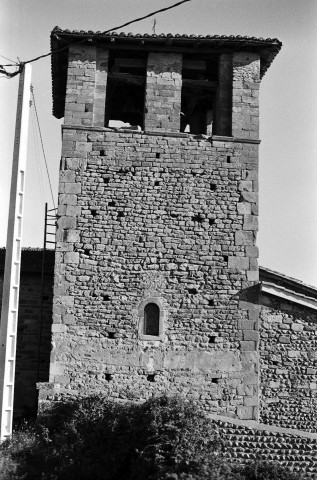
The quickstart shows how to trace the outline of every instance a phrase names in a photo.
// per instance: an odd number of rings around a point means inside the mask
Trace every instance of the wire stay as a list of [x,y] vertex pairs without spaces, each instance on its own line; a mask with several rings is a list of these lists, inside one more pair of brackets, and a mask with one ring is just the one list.
[[[72,45],[77,45],[86,42],[86,38],[81,40],[67,45],[67,46],[52,50],[46,54],[41,55],[27,61],[23,62],[4,65],[0,65],[0,72],[12,77],[16,75],[22,71],[23,65],[34,62],[51,55],[55,53],[58,53],[67,49]],[[192,1],[193,0],[182,0],[167,7],[159,9],[141,17],[137,18],[115,27],[113,27],[98,34],[94,34],[94,38],[97,38],[114,31],[132,24],[143,20],[155,15],[175,8],[185,3]],[[18,71],[11,73],[7,72],[4,68],[10,66],[19,66]]]
[[39,132],[41,145],[47,173],[52,199],[52,201],[54,208],[56,208],[53,193],[50,176],[49,173],[47,161],[45,153],[42,135],[40,125],[39,119],[37,111],[34,93],[34,88],[32,84],[31,89],[32,99],[34,106],[38,128]]

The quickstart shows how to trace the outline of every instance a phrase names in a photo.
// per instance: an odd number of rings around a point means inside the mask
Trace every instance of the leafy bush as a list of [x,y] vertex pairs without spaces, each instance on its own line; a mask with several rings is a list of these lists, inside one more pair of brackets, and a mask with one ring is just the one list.
[[168,397],[164,396],[139,404],[123,404],[112,402],[100,397],[92,397],[71,401],[65,401],[54,407],[50,416],[21,427],[16,431],[11,440],[0,445],[0,480],[145,480],[276,480],[297,480],[301,477],[292,474],[281,467],[263,463],[250,464],[246,466],[232,465],[222,457],[223,441],[219,438],[211,421],[192,403],[184,401],[177,397]]

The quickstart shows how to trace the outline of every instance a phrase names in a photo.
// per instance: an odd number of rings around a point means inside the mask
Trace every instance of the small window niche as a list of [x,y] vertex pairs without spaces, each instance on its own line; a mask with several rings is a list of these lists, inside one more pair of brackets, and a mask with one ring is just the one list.
[[164,318],[165,318],[163,305],[161,299],[152,297],[147,299],[141,303],[138,310],[139,314],[139,338],[142,340],[157,341],[161,341],[163,338],[164,322]]
[[183,59],[182,80],[181,109],[181,132],[185,132],[193,134],[203,134],[212,135],[213,131],[213,123],[215,115],[216,94],[218,83],[218,61],[217,57],[214,58],[209,55],[204,55],[199,57],[195,56],[195,58],[189,55],[184,55]]
[[147,57],[146,52],[133,52],[133,56],[128,56],[127,52],[117,51],[110,52],[109,63],[109,70],[107,80],[105,126],[120,128],[134,128],[141,127],[143,130],[144,118],[145,90],[146,69]]
[[142,332],[146,335],[157,336],[159,335],[159,326],[160,310],[157,304],[153,303],[147,303],[144,309],[144,332]]

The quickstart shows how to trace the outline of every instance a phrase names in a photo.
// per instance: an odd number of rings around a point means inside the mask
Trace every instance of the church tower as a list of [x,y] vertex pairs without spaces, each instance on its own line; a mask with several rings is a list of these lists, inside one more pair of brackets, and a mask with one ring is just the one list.
[[50,382],[39,384],[40,407],[62,395],[87,395],[100,392],[112,399],[145,399],[153,395],[179,393],[200,403],[207,411],[244,419],[257,419],[259,399],[258,306],[246,300],[245,292],[252,290],[258,281],[256,234],[258,227],[259,88],[261,79],[281,47],[277,39],[225,36],[104,34],[56,29],[51,34],[52,49],[68,47],[52,55],[53,113],[58,118],[63,118],[54,293]]

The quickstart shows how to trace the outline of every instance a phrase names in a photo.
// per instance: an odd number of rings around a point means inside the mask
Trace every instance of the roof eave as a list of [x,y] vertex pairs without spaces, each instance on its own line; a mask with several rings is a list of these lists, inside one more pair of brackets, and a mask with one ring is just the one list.
[[64,114],[64,94],[66,87],[65,62],[68,44],[79,42],[100,43],[106,44],[109,48],[114,49],[119,48],[122,46],[147,50],[151,50],[151,48],[162,49],[166,51],[196,51],[208,52],[209,50],[236,51],[242,50],[253,51],[259,51],[261,59],[261,79],[282,47],[282,43],[277,39],[267,39],[243,36],[196,35],[166,34],[155,35],[145,34],[129,34],[113,32],[107,33],[88,31],[77,31],[63,30],[56,26],[51,33],[51,47],[52,51],[65,47],[67,49],[52,54],[53,107],[53,115],[58,118],[62,118]]

